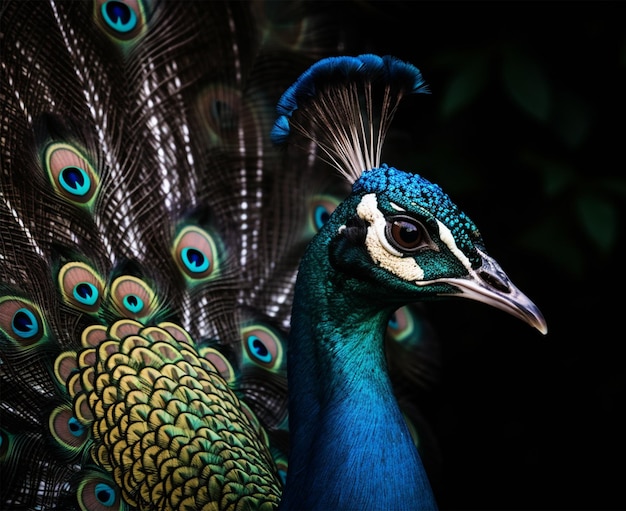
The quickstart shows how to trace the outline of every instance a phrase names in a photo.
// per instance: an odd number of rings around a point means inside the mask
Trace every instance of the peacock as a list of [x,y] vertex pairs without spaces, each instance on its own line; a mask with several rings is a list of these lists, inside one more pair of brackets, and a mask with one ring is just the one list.
[[548,328],[539,310],[511,281],[487,251],[477,227],[439,187],[417,174],[382,163],[383,143],[399,103],[407,95],[429,93],[419,69],[395,57],[366,54],[345,56],[314,19],[291,4],[280,3],[279,16],[270,16],[271,3],[120,0],[42,2],[4,1],[1,8],[0,333],[0,500],[2,509],[67,510],[436,509],[423,452],[428,429],[414,397],[438,378],[437,339],[420,302],[461,297],[486,303],[517,317],[545,334]]

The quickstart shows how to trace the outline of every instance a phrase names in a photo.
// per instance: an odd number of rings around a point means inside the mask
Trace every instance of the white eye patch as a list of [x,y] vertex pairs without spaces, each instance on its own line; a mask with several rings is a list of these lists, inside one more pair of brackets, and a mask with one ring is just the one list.
[[437,222],[439,229],[439,235],[441,240],[448,248],[452,253],[463,265],[471,274],[472,271],[471,264],[469,260],[465,254],[459,249],[449,228],[442,223],[438,219]]
[[358,206],[357,211],[358,216],[370,224],[367,231],[365,244],[369,254],[376,263],[404,280],[411,282],[421,281],[424,277],[424,273],[422,269],[412,257],[402,257],[401,253],[390,245],[385,235],[386,224],[386,220],[383,214],[378,208],[376,195],[372,193],[364,196]]
[[[396,249],[388,242],[385,234],[387,222],[383,213],[379,210],[376,195],[372,193],[363,197],[356,210],[359,217],[369,223],[365,243],[367,249],[374,262],[406,281],[418,283],[424,279],[424,271],[412,257],[402,257],[402,253]],[[440,239],[470,273],[472,271],[470,262],[466,255],[459,249],[449,228],[436,219],[438,227]],[[400,207],[392,204],[397,211],[404,211]]]

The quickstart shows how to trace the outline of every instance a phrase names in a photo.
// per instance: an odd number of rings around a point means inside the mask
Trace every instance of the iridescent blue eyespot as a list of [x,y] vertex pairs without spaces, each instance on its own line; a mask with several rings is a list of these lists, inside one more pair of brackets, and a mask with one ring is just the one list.
[[141,298],[134,294],[127,294],[123,299],[123,303],[126,308],[132,313],[136,314],[140,312],[144,307],[144,303]]
[[422,342],[425,335],[427,335],[418,311],[407,306],[403,306],[396,310],[392,315],[388,323],[387,333],[391,338],[400,343],[408,346],[406,347],[416,346]]
[[87,264],[79,261],[69,261],[59,269],[58,278],[59,285],[64,301],[73,308],[92,314],[97,314],[105,287],[105,284],[96,270]]
[[7,295],[0,297],[0,338],[5,336],[21,348],[29,348],[31,347],[46,337],[46,328],[40,312],[37,306],[25,298],[17,296]]
[[88,282],[81,282],[74,287],[73,292],[73,296],[78,302],[88,306],[94,305],[97,301],[99,297],[99,293],[97,288],[92,284]]
[[36,336],[39,332],[39,324],[37,319],[31,311],[25,308],[19,308],[13,316],[11,325],[14,333],[25,340]]
[[327,194],[319,195],[313,197],[309,204],[309,226],[311,230],[311,234],[315,234],[327,223],[340,201],[337,197]]
[[91,189],[91,181],[88,174],[81,168],[74,166],[68,166],[61,169],[59,176],[59,184],[70,194],[81,197],[86,195]]
[[[90,438],[89,434],[90,430],[86,423],[83,423],[74,415],[71,404],[63,404],[53,410],[49,418],[49,424],[50,432],[56,441],[66,449],[68,454],[72,454],[79,457],[82,449]],[[74,370],[67,370],[64,367],[63,374],[74,374]],[[59,366],[55,364],[55,371],[59,370]],[[59,377],[61,373],[55,372],[55,376]]]
[[278,469],[278,474],[280,478],[283,485],[286,485],[287,477],[287,473],[286,471],[282,469]]
[[110,305],[116,309],[122,316],[129,317],[142,321],[147,321],[158,308],[158,301],[154,292],[150,287],[148,283],[135,276],[127,275],[122,275],[114,280],[110,285],[109,289]]
[[111,0],[101,5],[101,13],[104,20],[111,29],[123,34],[130,32],[136,28],[138,21],[137,15],[129,6],[122,2],[117,0]]
[[270,363],[272,360],[272,354],[258,336],[254,335],[249,335],[247,338],[248,347],[251,354],[252,354],[261,362],[266,363]]
[[97,511],[119,511],[122,509],[127,509],[126,505],[120,500],[120,493],[115,483],[100,472],[92,471],[83,472],[82,480],[80,480],[76,494],[80,509],[87,509]]
[[13,436],[9,433],[1,428],[0,429],[0,462],[6,462],[6,457],[15,451],[12,450],[12,445],[14,442]]
[[78,205],[90,207],[99,187],[99,176],[82,151],[71,145],[59,142],[51,144],[46,148],[45,159],[45,169],[56,191],[64,198]]
[[115,489],[111,486],[105,483],[99,483],[95,485],[95,495],[97,499],[102,505],[107,506],[112,506],[115,502],[116,498],[116,494]]
[[71,434],[76,437],[80,437],[84,434],[85,430],[85,426],[78,421],[75,417],[71,417],[68,421],[68,428]]
[[209,259],[199,250],[196,248],[190,247],[186,247],[181,250],[181,259],[186,268],[193,273],[201,273],[205,272],[209,269],[210,263]]
[[396,313],[394,312],[391,317],[388,323],[388,327],[391,329],[395,329],[394,330],[399,328],[399,324]]
[[172,253],[178,266],[187,278],[189,283],[193,285],[207,280],[217,274],[219,266],[219,261],[217,257],[217,248],[215,242],[208,232],[194,225],[189,225],[182,228],[176,237],[173,244]]
[[211,110],[211,115],[218,126],[220,126],[223,131],[232,130],[237,126],[237,111],[227,101],[219,100],[212,101]]
[[244,347],[244,364],[250,363],[268,370],[280,370],[283,363],[283,342],[277,333],[272,329],[263,325],[256,324],[252,324],[242,328],[242,340]]
[[323,205],[319,205],[315,208],[314,215],[314,225],[318,230],[325,225],[329,218],[330,214],[326,207]]

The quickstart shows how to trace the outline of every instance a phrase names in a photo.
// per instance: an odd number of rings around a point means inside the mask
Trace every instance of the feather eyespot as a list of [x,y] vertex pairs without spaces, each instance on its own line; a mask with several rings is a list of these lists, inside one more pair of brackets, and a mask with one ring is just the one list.
[[36,336],[39,332],[39,324],[37,319],[33,313],[27,308],[19,308],[13,316],[11,325],[14,333],[20,337],[26,339]]
[[49,428],[54,438],[63,446],[73,452],[78,453],[85,444],[89,437],[89,429],[74,416],[69,406],[64,405],[55,409],[51,414],[49,420]]
[[116,496],[114,489],[109,485],[105,483],[99,483],[95,485],[95,495],[100,503],[106,506],[110,506],[114,504]]
[[138,19],[137,15],[129,5],[121,1],[111,0],[102,4],[101,9],[102,16],[106,23],[115,31],[121,33],[126,33],[135,29],[137,25]]
[[101,26],[110,35],[120,40],[125,41],[133,39],[139,35],[145,30],[146,22],[146,15],[144,3],[140,0],[97,0],[95,15]]
[[139,314],[144,307],[144,303],[142,299],[138,296],[133,294],[128,294],[124,296],[122,302],[126,308],[128,310],[134,314]]
[[287,473],[286,471],[279,468],[278,469],[278,474],[283,485],[283,486],[286,485]]
[[330,215],[327,209],[322,205],[317,205],[314,211],[314,223],[315,227],[319,230],[327,221]]
[[259,337],[255,335],[249,335],[247,338],[247,346],[250,353],[259,361],[263,363],[267,364],[271,363],[273,358],[272,355],[267,347]]
[[106,511],[121,509],[122,507],[119,490],[115,484],[97,473],[93,473],[86,478],[78,487],[77,496],[80,507],[85,510]]
[[389,243],[397,250],[405,254],[414,253],[433,244],[424,226],[417,220],[407,215],[396,215],[387,219],[385,231],[385,235]]
[[64,189],[73,195],[80,197],[89,192],[91,182],[88,175],[82,168],[70,165],[60,170],[59,177],[59,182]]
[[287,460],[284,457],[280,456],[282,457],[278,460],[274,460],[276,461],[276,466],[278,475],[284,487],[286,485],[288,466]]
[[340,201],[334,197],[325,195],[315,197],[311,203],[310,223],[313,232],[318,232],[328,220]]
[[215,144],[219,144],[231,139],[236,136],[239,123],[242,116],[241,92],[233,88],[230,88],[220,83],[207,86],[198,96],[196,111],[200,115],[200,119],[206,130],[210,141]]
[[205,280],[212,276],[217,271],[217,260],[216,256],[217,250],[215,243],[209,234],[197,227],[193,226],[186,226],[178,235],[174,241],[173,255],[177,264],[184,274],[192,281]]
[[67,199],[80,205],[89,204],[95,196],[99,182],[98,174],[87,160],[78,150],[67,144],[56,143],[49,146],[46,151],[45,162],[47,171],[54,187],[58,194]]
[[85,305],[94,305],[97,301],[99,297],[99,293],[96,287],[92,284],[88,282],[81,282],[75,286],[73,290],[73,295],[77,300]]
[[158,327],[164,330],[172,336],[175,340],[191,345],[195,345],[194,340],[186,330],[178,324],[170,322],[163,322],[158,325]]
[[60,269],[58,277],[59,284],[64,300],[69,304],[85,312],[94,313],[99,309],[104,288],[104,282],[96,272],[86,264],[78,262],[68,262]]
[[11,446],[13,442],[12,436],[4,430],[0,428],[0,461],[4,461],[7,454],[12,451]]
[[0,329],[10,338],[18,342],[20,346],[31,346],[35,344],[44,337],[45,331],[41,315],[37,307],[33,304],[24,299],[9,296],[0,299]]
[[118,310],[123,316],[135,319],[145,318],[152,314],[156,308],[155,295],[154,291],[142,280],[133,276],[126,275],[119,277],[112,282],[110,293],[111,297]]
[[410,338],[415,338],[415,335],[418,331],[419,325],[414,318],[408,307],[404,306],[396,310],[389,320],[387,331],[388,335],[394,340],[401,343]]
[[191,247],[184,247],[181,252],[181,259],[189,271],[195,274],[198,273],[204,273],[209,269],[210,263],[209,259],[198,249]]
[[228,101],[215,100],[211,105],[210,110],[210,114],[213,120],[225,131],[236,129],[238,117],[236,109],[234,109]]
[[221,352],[211,347],[205,347],[198,350],[198,353],[212,364],[216,370],[228,384],[234,383],[236,379],[235,372],[231,364]]
[[242,331],[244,342],[245,354],[251,362],[262,367],[271,369],[281,364],[283,356],[283,348],[282,343],[276,334],[267,328],[258,325],[244,328]]

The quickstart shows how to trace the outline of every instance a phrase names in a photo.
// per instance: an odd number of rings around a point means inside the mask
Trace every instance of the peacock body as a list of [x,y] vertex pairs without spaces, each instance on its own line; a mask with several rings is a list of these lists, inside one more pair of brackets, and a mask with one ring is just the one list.
[[432,509],[436,506],[420,456],[421,416],[404,390],[428,385],[436,369],[431,336],[415,302],[454,295],[482,301],[507,311],[545,332],[544,318],[485,251],[478,229],[436,184],[380,162],[382,140],[403,95],[427,91],[419,70],[394,58],[366,55],[318,60],[291,87],[293,67],[303,69],[334,49],[294,11],[299,24],[272,26],[261,4],[237,2],[97,2],[3,2],[1,62],[0,339],[0,492],[3,509],[203,509]]

